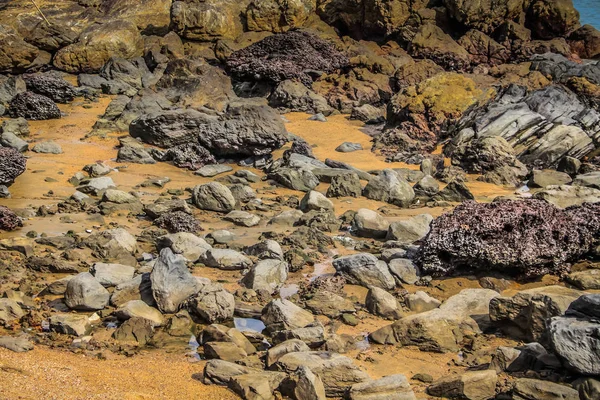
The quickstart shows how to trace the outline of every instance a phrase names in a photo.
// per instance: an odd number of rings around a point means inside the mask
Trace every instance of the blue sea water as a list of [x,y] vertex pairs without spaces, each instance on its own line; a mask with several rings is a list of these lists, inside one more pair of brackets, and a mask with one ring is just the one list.
[[600,0],[573,0],[576,9],[579,11],[581,24],[589,24],[600,30]]

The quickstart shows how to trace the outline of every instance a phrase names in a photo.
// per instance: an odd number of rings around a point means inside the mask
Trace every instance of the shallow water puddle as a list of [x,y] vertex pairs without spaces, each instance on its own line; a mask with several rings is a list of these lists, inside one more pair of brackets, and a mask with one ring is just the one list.
[[242,332],[247,331],[251,331],[260,333],[264,330],[266,326],[261,320],[252,318],[234,318],[234,327]]

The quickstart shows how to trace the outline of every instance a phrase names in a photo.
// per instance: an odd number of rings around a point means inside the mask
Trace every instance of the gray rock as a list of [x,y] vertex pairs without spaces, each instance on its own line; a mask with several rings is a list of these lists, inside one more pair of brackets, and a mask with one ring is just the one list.
[[203,210],[222,212],[229,212],[234,209],[236,202],[230,190],[224,185],[217,182],[212,182],[210,183],[196,186],[193,190],[192,195],[192,200],[194,204],[197,207]]
[[596,171],[581,175],[577,175],[573,181],[573,186],[580,186],[592,188],[596,189],[600,189],[600,171]]
[[96,263],[90,268],[90,272],[103,287],[112,287],[131,280],[133,277],[135,272],[135,268],[126,265],[118,264]]
[[294,374],[295,387],[294,388],[294,395],[297,400],[326,400],[326,394],[324,385],[321,379],[311,371],[308,367],[300,366]]
[[353,107],[350,118],[362,121],[368,124],[376,124],[384,122],[385,120],[384,110],[376,107],[369,104],[365,104],[357,107]]
[[335,318],[339,317],[344,313],[354,313],[356,310],[352,301],[328,290],[320,290],[313,294],[312,293],[310,298],[305,300],[305,307],[315,314],[327,316],[331,318]]
[[220,284],[210,282],[206,282],[192,299],[190,309],[208,323],[224,322],[232,319],[234,314],[235,306],[235,299],[233,295],[225,290]]
[[136,238],[132,236],[129,232],[122,228],[115,228],[91,235],[83,242],[96,253],[102,257],[110,259],[116,259],[125,255],[130,255],[135,252],[137,245]]
[[398,173],[390,169],[385,169],[377,176],[371,179],[363,191],[363,195],[369,199],[383,201],[402,207],[409,207],[415,196],[414,190],[407,181],[401,178]]
[[348,283],[360,285],[368,287],[372,285],[378,287],[388,290],[392,289],[396,286],[394,278],[390,273],[386,263],[379,260],[371,254],[365,253],[358,254],[341,257],[333,261],[333,265],[337,273],[345,278]]
[[230,191],[238,203],[247,203],[253,200],[257,197],[256,191],[251,187],[244,184],[236,184],[229,186]]
[[48,142],[40,142],[34,145],[32,149],[32,151],[36,153],[55,154],[62,154],[63,152],[61,146],[56,143],[51,141],[46,141]]
[[85,315],[69,313],[70,314],[54,314],[51,316],[49,321],[50,325],[50,330],[58,333],[82,337],[89,333],[92,327],[89,318]]
[[495,397],[498,378],[495,370],[483,370],[481,371],[469,371],[457,376],[453,375],[442,378],[427,388],[427,393],[435,397],[454,398],[461,398],[471,400],[486,400]]
[[327,122],[327,120],[325,116],[321,113],[318,113],[308,118],[308,120],[313,121],[323,122]]
[[0,144],[4,147],[10,147],[20,152],[24,152],[28,150],[29,146],[28,143],[13,133],[9,131],[3,131],[0,135]]
[[579,171],[581,167],[581,161],[575,158],[567,156],[565,157],[559,162],[557,170],[566,173],[571,176],[576,175]]
[[416,397],[407,379],[404,375],[399,374],[395,375],[390,375],[379,379],[356,384],[351,387],[348,393],[348,398],[351,400],[416,400]]
[[397,299],[393,295],[382,289],[377,287],[371,287],[368,292],[366,297],[365,304],[368,311],[373,314],[386,319],[395,320],[403,317],[403,313],[400,305]]
[[290,301],[285,299],[274,299],[263,308],[261,319],[267,328],[279,330],[284,329],[288,329],[303,328],[313,323],[314,317],[311,313],[299,307]]
[[252,227],[258,225],[260,222],[260,217],[245,211],[233,210],[223,217],[225,220],[233,222],[235,225],[247,227]]
[[144,274],[138,275],[129,281],[117,285],[112,294],[110,300],[110,304],[115,307],[119,307],[129,301],[134,300],[142,300],[147,304],[154,307],[156,303],[153,296],[150,277],[150,273],[146,273]]
[[311,90],[299,82],[287,79],[279,83],[269,98],[269,106],[285,111],[289,111],[311,113],[322,113],[328,116],[333,111],[332,107],[328,104],[327,99]]
[[515,383],[513,387],[513,399],[518,400],[579,400],[580,398],[578,392],[574,389],[567,386],[547,381],[525,378],[520,378]]
[[552,186],[568,184],[572,182],[572,178],[566,173],[552,170],[533,170],[528,186],[536,188],[544,188],[548,186]]
[[25,313],[16,301],[6,298],[0,298],[0,322],[3,324],[10,324],[15,321],[23,317]]
[[302,341],[312,348],[317,348],[321,346],[325,343],[327,334],[322,324],[316,322],[303,328],[297,328],[286,330],[280,330],[274,331],[270,328],[271,335],[273,339],[273,343],[280,343],[292,339],[297,339]]
[[110,202],[118,204],[134,203],[138,203],[139,199],[131,194],[120,190],[111,189],[107,189],[103,194],[102,199],[103,202]]
[[443,189],[437,194],[432,198],[437,201],[454,202],[462,202],[468,200],[475,200],[473,195],[465,184],[460,182],[452,181]]
[[281,373],[269,371],[261,371],[242,375],[233,376],[229,381],[228,386],[233,392],[237,394],[243,399],[273,399],[273,394],[287,377],[286,373]]
[[597,350],[597,334],[600,330],[600,324],[595,320],[580,318],[554,317],[549,321],[548,333],[552,347],[557,356],[561,359],[567,368],[579,374],[586,375],[600,375],[600,355]]
[[185,232],[178,232],[180,233],[171,234],[163,236],[157,239],[157,248],[159,251],[165,248],[170,248],[174,254],[180,254],[188,261],[193,263],[199,260],[202,255],[212,248],[205,240],[191,233]]
[[552,186],[548,187],[544,190],[535,193],[533,197],[536,199],[544,200],[554,205],[559,208],[566,208],[571,206],[580,205],[584,203],[595,203],[600,202],[600,190],[581,186],[575,186],[563,185],[561,186]]
[[335,149],[335,151],[345,153],[357,151],[359,150],[363,150],[363,148],[361,144],[360,143],[344,142]]
[[216,230],[206,235],[206,238],[213,239],[214,243],[221,244],[227,244],[233,242],[236,238],[236,237],[232,232],[225,230]]
[[358,236],[372,238],[384,238],[387,234],[390,223],[382,216],[378,213],[372,210],[361,208],[356,213],[353,220],[353,226]]
[[421,291],[417,291],[414,293],[410,294],[406,297],[406,301],[407,305],[412,312],[419,313],[429,311],[438,308],[442,303],[438,300],[430,296],[425,292]]
[[152,290],[154,298],[160,311],[167,313],[174,313],[178,311],[183,303],[199,291],[201,287],[201,283],[190,273],[185,263],[185,257],[175,254],[168,248],[161,250],[159,258],[155,262],[150,278],[152,285]]
[[281,247],[279,243],[273,240],[267,239],[256,244],[248,247],[244,250],[246,254],[257,257],[259,259],[272,259],[283,260],[284,255]]
[[150,341],[154,333],[153,322],[143,318],[134,317],[127,320],[117,328],[113,334],[113,338],[118,341],[127,342],[136,342],[138,345],[143,346]]
[[592,269],[574,272],[571,273],[565,278],[567,282],[582,290],[596,289],[600,289],[600,270]]
[[301,219],[303,215],[302,211],[298,210],[288,210],[276,215],[269,221],[269,225],[293,226]]
[[392,324],[371,333],[370,337],[375,343],[388,344],[416,345],[423,351],[455,352],[460,349],[463,338],[463,332],[481,332],[482,328],[489,326],[489,301],[495,297],[499,296],[498,292],[486,289],[466,289],[451,297],[438,308],[425,312],[404,317]]
[[312,172],[306,169],[284,168],[280,168],[274,171],[267,176],[287,188],[300,191],[307,192],[312,190],[319,185],[319,180]]
[[217,359],[210,359],[205,366],[203,376],[203,382],[206,384],[214,384],[226,386],[232,377],[240,375],[248,374],[252,372],[256,372],[257,370],[252,368],[246,367],[242,365]]
[[75,276],[68,282],[65,294],[65,302],[68,307],[75,310],[87,311],[102,310],[109,304],[110,294],[93,275],[87,272],[83,272]]
[[117,157],[117,162],[122,163],[149,164],[155,164],[156,161],[146,149],[142,147],[128,145],[124,145],[118,150]]
[[68,276],[64,278],[62,278],[49,284],[46,289],[50,294],[59,295],[64,295],[67,285],[69,281],[74,275],[70,276]]
[[412,260],[403,258],[396,258],[389,261],[388,267],[393,276],[394,276],[404,283],[412,285],[418,281],[420,274],[418,267],[414,264]]
[[29,340],[23,337],[0,336],[0,348],[5,348],[14,352],[26,352],[34,349],[34,345]]
[[164,326],[165,320],[160,311],[148,305],[143,300],[130,300],[119,307],[113,314],[120,320],[123,321],[133,318],[143,318],[150,321],[153,327]]
[[280,358],[274,367],[280,371],[290,373],[298,370],[301,366],[309,368],[314,374],[320,377],[325,388],[326,395],[329,397],[337,397],[342,396],[353,384],[365,382],[370,379],[367,374],[352,363],[351,359],[335,353],[325,352],[316,352],[297,352],[289,353]]
[[248,257],[237,251],[229,249],[218,249],[214,248],[209,250],[201,256],[201,261],[207,266],[224,270],[240,270],[248,268],[252,265],[252,261]]
[[248,170],[237,170],[234,174],[234,176],[242,178],[249,182],[256,183],[260,182],[261,181],[261,177],[253,172]]
[[440,190],[439,183],[431,175],[427,175],[422,178],[413,186],[413,191],[414,189],[416,195],[419,196],[430,197],[436,195]]
[[194,172],[194,174],[204,177],[213,177],[233,170],[233,168],[227,165],[219,164],[213,164],[211,165],[206,165],[199,169]]
[[164,214],[180,211],[184,212],[191,215],[192,213],[191,209],[185,200],[181,199],[166,200],[166,199],[159,198],[158,200],[151,204],[145,205],[144,211],[150,218],[155,219],[159,217]]
[[280,260],[267,260],[269,259],[260,261],[252,267],[242,280],[245,287],[255,290],[263,290],[271,294],[272,294],[284,284],[288,275],[288,263]]
[[429,214],[421,214],[407,220],[392,222],[389,227],[388,233],[386,239],[396,241],[402,244],[411,244],[424,238],[429,233],[430,225],[434,218]]
[[353,197],[358,198],[362,193],[362,188],[359,177],[356,173],[352,172],[342,174],[331,177],[331,183],[327,191],[326,196],[331,198],[334,197]]
[[81,186],[76,189],[82,193],[96,195],[108,189],[115,188],[116,186],[111,177],[99,177],[83,181]]
[[316,191],[311,190],[301,199],[300,204],[300,209],[305,213],[313,210],[320,211],[333,211],[334,209],[333,203],[328,199],[321,193]]
[[30,130],[28,122],[25,118],[10,118],[4,120],[0,125],[0,132],[9,132],[14,134],[20,137],[24,136],[28,136],[30,134]]
[[573,387],[579,392],[580,400],[592,400],[600,398],[600,381],[592,378],[583,378],[579,379],[572,383]]
[[498,297],[490,301],[489,308],[490,320],[505,333],[512,338],[529,341],[540,341],[544,339],[547,327],[546,322],[549,317],[563,315],[571,303],[580,297],[581,293],[575,290],[556,285],[525,290],[512,297]]
[[311,350],[302,340],[296,339],[290,339],[271,347],[267,350],[266,361],[266,366],[269,368],[274,364],[282,357],[286,354],[294,352],[307,352]]

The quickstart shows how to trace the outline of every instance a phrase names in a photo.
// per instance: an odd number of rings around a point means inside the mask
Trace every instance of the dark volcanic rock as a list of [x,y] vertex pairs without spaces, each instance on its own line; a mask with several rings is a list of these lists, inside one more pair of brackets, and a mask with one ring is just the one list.
[[38,94],[46,96],[56,102],[65,104],[71,102],[77,94],[74,87],[70,83],[63,79],[51,74],[40,74],[32,74],[23,76],[28,90]]
[[345,55],[336,50],[333,45],[316,36],[306,32],[293,31],[268,37],[246,48],[232,53],[227,62],[227,67],[233,76],[241,80],[263,80],[278,83],[287,79],[296,79],[310,87],[313,80],[307,71],[317,71],[329,73],[349,65],[349,60]]
[[565,210],[561,210],[546,202],[537,200],[519,201],[506,200],[487,204],[481,204],[471,201],[466,202],[457,207],[453,212],[442,215],[432,223],[430,232],[424,240],[419,252],[418,261],[424,274],[443,276],[458,272],[478,270],[497,270],[524,278],[532,278],[551,273],[560,274],[569,270],[568,263],[578,260],[581,256],[591,250],[600,229],[600,205],[590,204]]
[[170,148],[165,153],[163,161],[172,161],[174,165],[180,168],[186,168],[190,170],[196,170],[206,165],[216,164],[218,162],[207,149],[200,145],[195,143],[188,143]]
[[253,156],[269,154],[287,142],[287,137],[285,127],[279,115],[271,107],[250,102],[245,102],[234,104],[230,104],[225,112],[218,115],[208,114],[189,109],[183,110],[167,111],[145,115],[133,121],[129,128],[131,136],[141,138],[144,142],[166,148],[188,143],[198,143],[217,156]]
[[26,158],[18,151],[12,148],[2,147],[0,150],[0,185],[8,185],[14,182],[15,179],[25,171],[26,167]]
[[154,221],[154,224],[159,227],[167,230],[172,233],[187,232],[195,233],[202,230],[199,222],[191,215],[182,211],[176,211],[163,214]]
[[0,206],[0,230],[8,231],[12,231],[17,229],[23,226],[21,219],[12,211],[8,208],[4,206]]
[[31,92],[24,92],[16,95],[11,101],[9,105],[9,115],[14,118],[21,117],[31,120],[38,120],[57,119],[61,117],[61,113],[58,107],[51,99],[45,96]]

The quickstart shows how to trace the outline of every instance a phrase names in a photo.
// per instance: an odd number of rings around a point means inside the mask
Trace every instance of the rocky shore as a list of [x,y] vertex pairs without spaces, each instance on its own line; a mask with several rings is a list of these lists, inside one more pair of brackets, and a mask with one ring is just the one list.
[[600,400],[600,151],[600,31],[581,24],[571,0],[474,1],[470,0],[241,0],[55,0],[37,1],[11,0],[0,4],[0,383],[1,398],[191,398],[404,400],[438,398],[517,400]]

